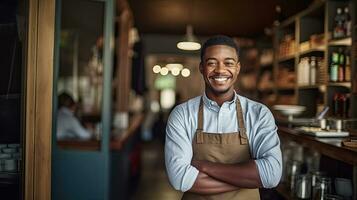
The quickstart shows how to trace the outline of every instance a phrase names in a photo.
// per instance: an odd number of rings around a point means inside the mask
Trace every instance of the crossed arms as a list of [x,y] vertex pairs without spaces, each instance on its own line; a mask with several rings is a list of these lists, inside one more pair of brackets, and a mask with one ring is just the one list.
[[267,108],[262,108],[261,115],[253,121],[259,122],[250,128],[250,143],[252,159],[244,163],[234,164],[224,164],[193,160],[192,138],[195,127],[190,127],[191,122],[186,112],[192,109],[187,109],[183,106],[179,106],[173,110],[170,116],[166,130],[165,157],[165,161],[167,172],[171,185],[177,190],[184,192],[189,192],[205,194],[213,194],[236,190],[240,188],[256,188],[260,187],[269,188],[275,187],[279,183],[282,171],[282,160],[280,148],[280,144],[274,119]]
[[219,193],[232,191],[236,190],[240,188],[255,188],[262,187],[262,185],[256,165],[254,160],[250,160],[244,163],[236,164],[227,164],[215,163],[207,161],[199,161],[193,160],[191,164],[199,170],[199,173],[192,187],[189,191],[190,192],[202,194],[215,194]]

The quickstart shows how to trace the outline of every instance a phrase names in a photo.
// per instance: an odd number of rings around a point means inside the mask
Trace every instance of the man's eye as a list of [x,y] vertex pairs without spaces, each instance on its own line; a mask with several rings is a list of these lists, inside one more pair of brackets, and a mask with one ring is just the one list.
[[226,62],[225,65],[227,66],[231,66],[229,67],[234,66],[234,63],[232,62]]
[[210,66],[216,66],[218,64],[214,62],[207,62],[207,65]]

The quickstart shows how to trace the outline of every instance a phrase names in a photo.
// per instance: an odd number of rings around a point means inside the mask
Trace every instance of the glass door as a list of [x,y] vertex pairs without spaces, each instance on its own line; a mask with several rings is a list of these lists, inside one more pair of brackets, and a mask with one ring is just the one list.
[[109,193],[109,144],[111,113],[111,93],[113,50],[111,44],[113,44],[114,12],[114,0],[57,0],[56,5],[55,56],[55,66],[53,102],[54,107],[53,111],[52,158],[52,199],[108,199]]

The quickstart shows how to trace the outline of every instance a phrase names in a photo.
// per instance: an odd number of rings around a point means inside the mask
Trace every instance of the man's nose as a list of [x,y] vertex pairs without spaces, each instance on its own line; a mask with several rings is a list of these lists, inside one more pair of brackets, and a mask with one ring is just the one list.
[[225,70],[225,64],[222,62],[218,62],[218,64],[216,68],[215,67],[215,72],[220,72]]

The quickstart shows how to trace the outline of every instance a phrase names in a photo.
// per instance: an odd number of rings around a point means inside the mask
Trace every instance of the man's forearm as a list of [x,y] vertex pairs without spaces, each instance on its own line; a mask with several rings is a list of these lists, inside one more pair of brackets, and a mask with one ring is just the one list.
[[229,184],[215,179],[200,171],[195,182],[193,186],[188,192],[196,193],[201,194],[215,194],[232,191],[239,189],[235,186]]
[[262,187],[262,185],[257,167],[254,160],[250,160],[244,163],[234,164],[228,164],[216,163],[205,161],[193,161],[192,164],[202,172],[213,178],[241,188],[255,188]]

